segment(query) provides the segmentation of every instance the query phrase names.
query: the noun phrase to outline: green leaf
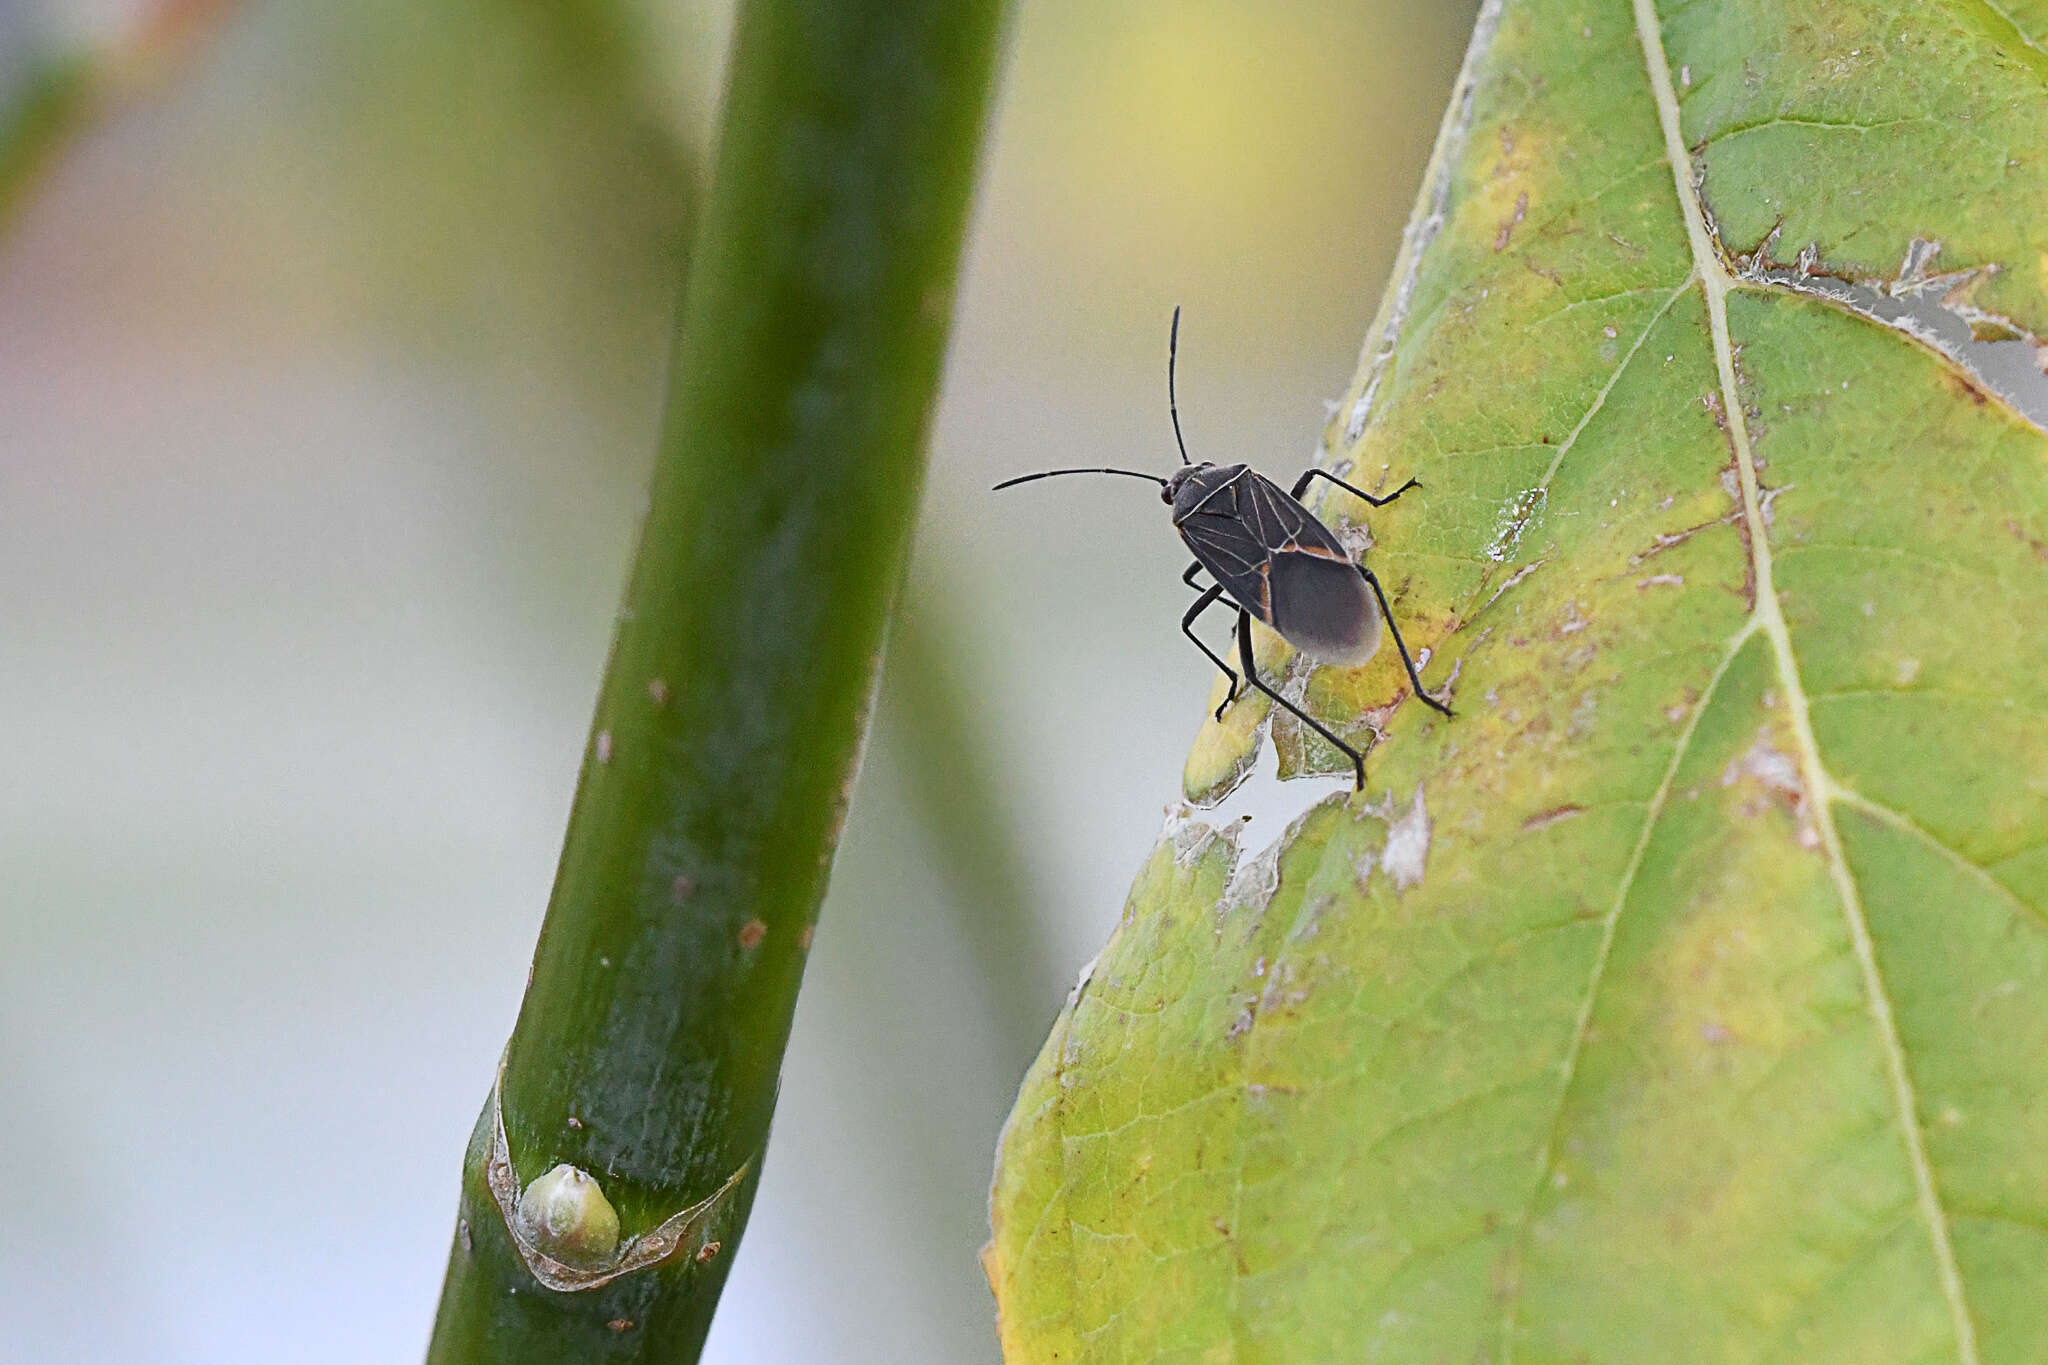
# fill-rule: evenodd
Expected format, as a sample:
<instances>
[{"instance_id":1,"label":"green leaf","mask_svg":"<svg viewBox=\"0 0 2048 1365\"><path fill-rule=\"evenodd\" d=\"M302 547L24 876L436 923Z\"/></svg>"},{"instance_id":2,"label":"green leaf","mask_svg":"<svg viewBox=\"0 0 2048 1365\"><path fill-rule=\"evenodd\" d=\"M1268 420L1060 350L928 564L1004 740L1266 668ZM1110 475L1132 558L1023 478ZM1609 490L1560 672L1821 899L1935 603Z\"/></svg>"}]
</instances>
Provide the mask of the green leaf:
<instances>
[{"instance_id":1,"label":"green leaf","mask_svg":"<svg viewBox=\"0 0 2048 1365\"><path fill-rule=\"evenodd\" d=\"M1277 662L1316 713L1371 748L1368 793L1327 796L1255 860L1192 813L1170 830L1026 1081L1003 1140L987 1260L1009 1361L2040 1362L2048 1351L2048 647L2048 454L2036 339L2048 331L2048 158L2048 9L1988 3L1521 3L1486 5L1362 370L1327 433L1326 460L1368 488L1418 474L1424 487L1373 516L1371 556L1454 721L1412 704L1393 652L1348 672ZM1259 735L1205 733L1188 787L1207 799L1230 787ZM1283 771L1339 769L1335 754L1279 726ZM1339 494L1320 504L1339 523L1364 510Z\"/></svg>"}]
</instances>

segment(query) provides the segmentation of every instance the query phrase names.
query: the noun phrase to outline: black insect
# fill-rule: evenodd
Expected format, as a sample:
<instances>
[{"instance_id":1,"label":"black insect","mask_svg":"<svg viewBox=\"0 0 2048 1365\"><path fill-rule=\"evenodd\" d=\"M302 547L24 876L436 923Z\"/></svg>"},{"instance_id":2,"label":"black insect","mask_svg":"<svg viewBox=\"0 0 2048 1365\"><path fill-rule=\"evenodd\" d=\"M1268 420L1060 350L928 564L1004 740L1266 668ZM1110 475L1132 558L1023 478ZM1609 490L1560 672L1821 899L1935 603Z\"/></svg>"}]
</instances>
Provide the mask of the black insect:
<instances>
[{"instance_id":1,"label":"black insect","mask_svg":"<svg viewBox=\"0 0 2048 1365\"><path fill-rule=\"evenodd\" d=\"M1299 502L1312 479L1322 478L1377 508L1420 485L1413 477L1386 496L1375 497L1319 468L1307 469L1288 492L1244 464L1221 465L1190 462L1179 427L1174 382L1179 310L1175 308L1169 343L1169 406L1183 467L1169 477L1116 468L1059 469L1021 476L994 485L997 490L1048 477L1088 473L1123 475L1160 483L1175 528L1195 557L1182 580L1201 594L1182 620L1182 632L1229 678L1230 692L1215 713L1219 722L1245 682L1264 693L1352 759L1359 791L1364 787L1363 759L1358 751L1259 678L1252 656L1250 622L1255 616L1307 656L1324 663L1355 666L1371 658L1379 648L1383 618L1419 700L1449 717L1452 709L1425 691L1377 576L1362 563L1354 562L1335 534ZM1227 595L1237 608L1236 639L1242 678L1192 630L1197 617ZM1195 578L1206 570L1215 582L1205 588Z\"/></svg>"}]
</instances>

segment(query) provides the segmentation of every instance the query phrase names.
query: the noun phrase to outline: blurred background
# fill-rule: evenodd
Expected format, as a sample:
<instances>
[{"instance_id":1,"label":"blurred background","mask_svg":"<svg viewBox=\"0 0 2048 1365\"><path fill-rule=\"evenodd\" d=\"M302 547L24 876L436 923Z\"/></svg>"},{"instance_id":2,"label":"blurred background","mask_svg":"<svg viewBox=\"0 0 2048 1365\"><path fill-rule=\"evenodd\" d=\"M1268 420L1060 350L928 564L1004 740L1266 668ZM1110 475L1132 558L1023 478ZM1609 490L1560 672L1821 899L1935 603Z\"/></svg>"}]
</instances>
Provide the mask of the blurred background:
<instances>
[{"instance_id":1,"label":"blurred background","mask_svg":"<svg viewBox=\"0 0 2048 1365\"><path fill-rule=\"evenodd\" d=\"M346 5L0 0L0 1165L9 1175L0 1247L0 1360L181 1362L416 1360L424 1349L451 1231L461 1153L515 1012L552 875L653 447L669 323L695 178L705 166L730 5L685 0L372 0ZM1075 974L1103 942L1172 797L1212 676L1177 632L1184 558L1154 497L1134 483L1076 480L990 497L1000 476L1065 463L1173 464L1164 390L1166 319L1182 303L1181 416L1196 456L1297 470L1354 366L1468 32L1474 6L1348 0L1026 0L1016 9L969 242L908 601L801 1002L762 1192L706 1358L718 1362L993 1362L992 1305L977 1264L993 1148L1017 1081Z\"/></svg>"}]
</instances>

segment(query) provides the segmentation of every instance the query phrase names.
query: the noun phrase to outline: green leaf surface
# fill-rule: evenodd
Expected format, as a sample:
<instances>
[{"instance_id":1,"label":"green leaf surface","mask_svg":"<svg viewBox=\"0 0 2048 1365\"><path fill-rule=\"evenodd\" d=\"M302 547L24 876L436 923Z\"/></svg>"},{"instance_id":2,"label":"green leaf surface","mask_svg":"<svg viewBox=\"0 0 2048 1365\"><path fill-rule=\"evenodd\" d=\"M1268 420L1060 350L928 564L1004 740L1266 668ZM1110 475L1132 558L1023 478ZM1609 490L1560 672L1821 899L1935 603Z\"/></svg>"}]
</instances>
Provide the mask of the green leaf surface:
<instances>
[{"instance_id":1,"label":"green leaf surface","mask_svg":"<svg viewBox=\"0 0 2048 1365\"><path fill-rule=\"evenodd\" d=\"M1366 485L1420 475L1424 489L1373 515L1371 556L1454 721L1413 705L1392 652L1350 671L1274 659L1318 714L1370 749L1367 793L1325 798L1256 859L1192 814L1169 831L1021 1089L996 1172L988 1266L1010 1362L2041 1362L2048 1351L2048 655L2048 441L1950 348L1828 292L1843 280L2026 347L2048 330L2048 6L1969 0L1911 5L1524 1L1486 6L1360 374L1327 431L1326 461ZM1228 713L1199 739L1188 792L1210 800L1241 779L1260 732ZM1283 771L1336 771L1342 760L1276 721Z\"/></svg>"}]
</instances>

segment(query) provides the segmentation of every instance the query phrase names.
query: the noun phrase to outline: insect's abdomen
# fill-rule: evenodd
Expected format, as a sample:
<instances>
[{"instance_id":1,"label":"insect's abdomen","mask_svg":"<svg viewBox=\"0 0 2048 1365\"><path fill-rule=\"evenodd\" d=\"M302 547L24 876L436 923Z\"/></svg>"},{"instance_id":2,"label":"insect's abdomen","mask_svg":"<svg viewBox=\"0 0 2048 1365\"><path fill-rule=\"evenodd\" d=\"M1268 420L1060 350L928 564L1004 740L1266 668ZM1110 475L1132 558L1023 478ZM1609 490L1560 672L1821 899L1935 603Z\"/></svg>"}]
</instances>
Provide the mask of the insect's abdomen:
<instances>
[{"instance_id":1,"label":"insect's abdomen","mask_svg":"<svg viewBox=\"0 0 2048 1365\"><path fill-rule=\"evenodd\" d=\"M1295 648L1321 662L1349 666L1364 663L1376 653L1381 639L1381 619L1367 586L1354 564L1299 552L1283 552L1273 556L1270 571L1275 620L1270 624Z\"/></svg>"}]
</instances>

